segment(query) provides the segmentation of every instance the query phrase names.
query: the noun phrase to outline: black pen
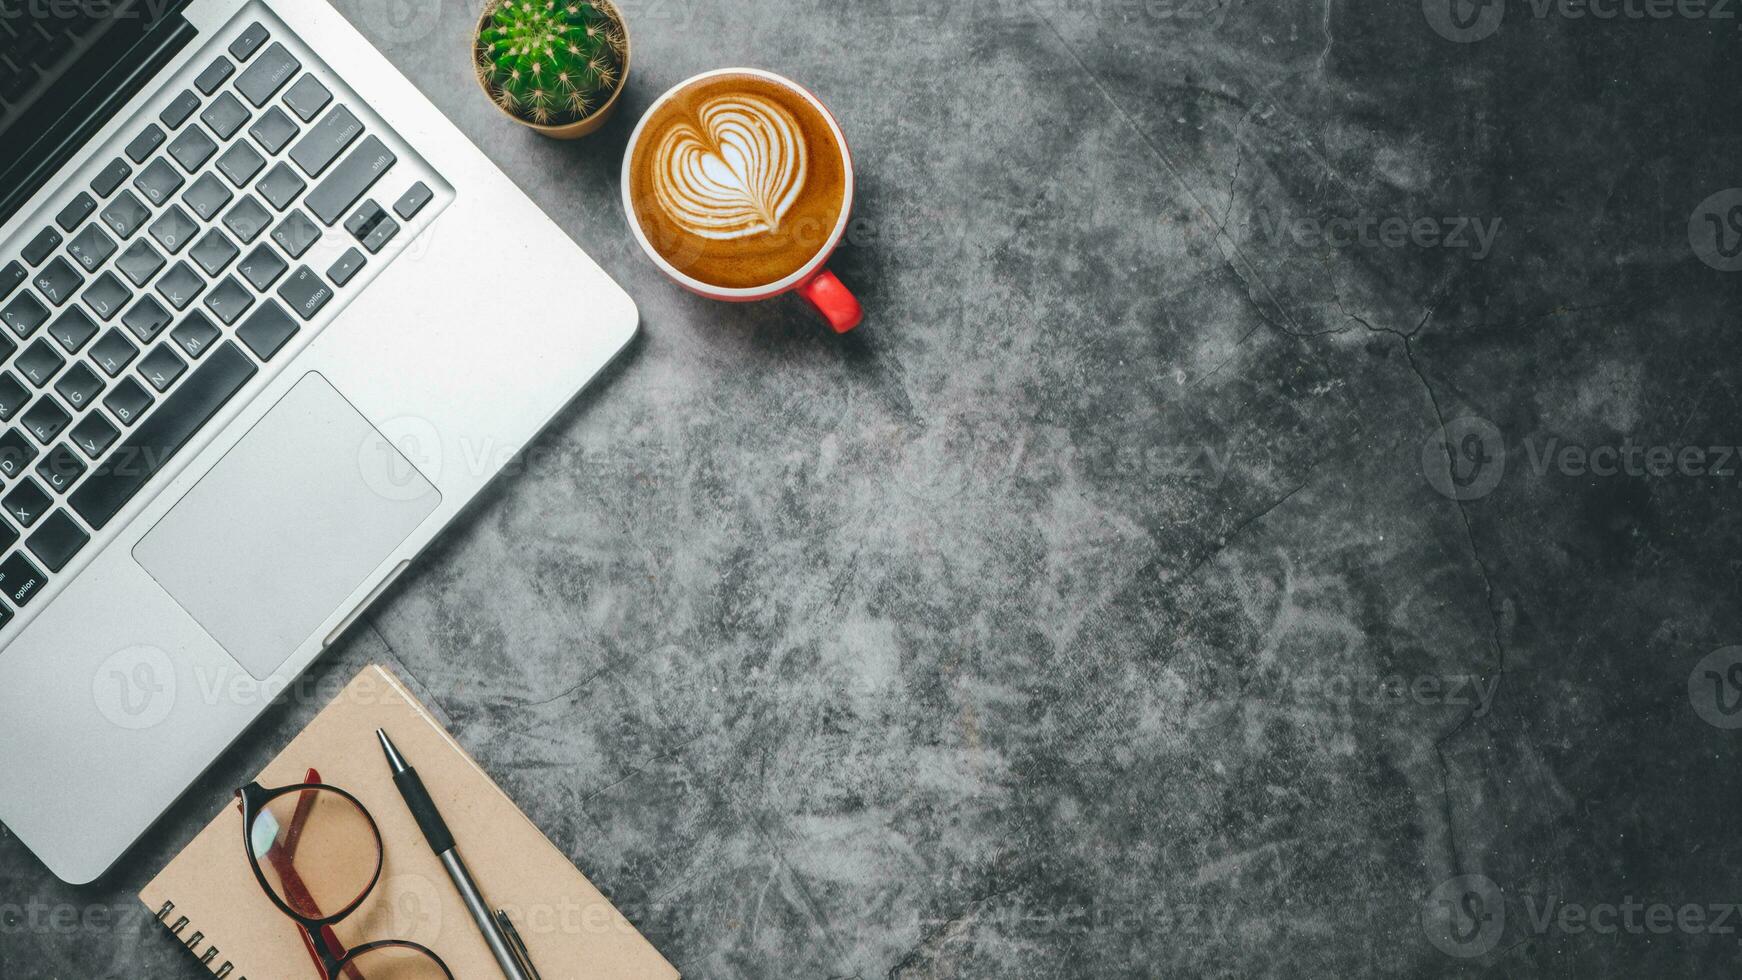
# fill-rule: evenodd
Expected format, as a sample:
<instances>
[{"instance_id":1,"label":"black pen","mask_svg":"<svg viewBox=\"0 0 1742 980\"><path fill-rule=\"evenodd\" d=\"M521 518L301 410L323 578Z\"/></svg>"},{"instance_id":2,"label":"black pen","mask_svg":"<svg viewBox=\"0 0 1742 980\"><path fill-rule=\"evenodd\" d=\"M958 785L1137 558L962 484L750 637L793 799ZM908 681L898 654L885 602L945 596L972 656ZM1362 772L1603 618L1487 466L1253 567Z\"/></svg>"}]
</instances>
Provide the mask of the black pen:
<instances>
[{"instance_id":1,"label":"black pen","mask_svg":"<svg viewBox=\"0 0 1742 980\"><path fill-rule=\"evenodd\" d=\"M415 769L408 765L383 728L377 733L395 782L430 846L442 862L505 976L510 980L535 980L526 971L509 938L494 915L458 853L453 837Z\"/></svg>"}]
</instances>

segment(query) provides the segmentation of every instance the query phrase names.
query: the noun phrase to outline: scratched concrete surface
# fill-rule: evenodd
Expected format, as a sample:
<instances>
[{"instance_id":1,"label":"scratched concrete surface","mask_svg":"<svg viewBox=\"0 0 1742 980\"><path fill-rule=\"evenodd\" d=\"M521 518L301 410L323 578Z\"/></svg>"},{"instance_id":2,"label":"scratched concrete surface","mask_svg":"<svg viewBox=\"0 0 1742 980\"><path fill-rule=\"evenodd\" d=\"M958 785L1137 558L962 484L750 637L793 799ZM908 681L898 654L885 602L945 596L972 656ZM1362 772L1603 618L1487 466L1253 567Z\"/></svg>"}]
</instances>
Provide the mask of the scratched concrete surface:
<instances>
[{"instance_id":1,"label":"scratched concrete surface","mask_svg":"<svg viewBox=\"0 0 1742 980\"><path fill-rule=\"evenodd\" d=\"M1734 975L1738 946L1738 659L1738 414L1740 195L1710 197L1742 183L1734 11L1663 4L1667 18L1574 16L1545 4L1399 0L1009 0L1005 2L629 0L636 65L623 113L580 145L548 143L508 127L474 89L464 56L470 2L340 0L346 14L638 299L645 336L314 673L319 691L380 660L412 677L515 799L689 977L714 979ZM768 66L812 84L840 116L858 157L860 219L836 266L871 311L864 331L834 340L794 302L723 308L671 289L630 243L618 205L617 166L632 120L669 83L730 63ZM320 705L305 695L276 708L105 881L88 890L59 886L14 839L0 832L0 976L197 977L193 962L131 908L131 895Z\"/></svg>"}]
</instances>

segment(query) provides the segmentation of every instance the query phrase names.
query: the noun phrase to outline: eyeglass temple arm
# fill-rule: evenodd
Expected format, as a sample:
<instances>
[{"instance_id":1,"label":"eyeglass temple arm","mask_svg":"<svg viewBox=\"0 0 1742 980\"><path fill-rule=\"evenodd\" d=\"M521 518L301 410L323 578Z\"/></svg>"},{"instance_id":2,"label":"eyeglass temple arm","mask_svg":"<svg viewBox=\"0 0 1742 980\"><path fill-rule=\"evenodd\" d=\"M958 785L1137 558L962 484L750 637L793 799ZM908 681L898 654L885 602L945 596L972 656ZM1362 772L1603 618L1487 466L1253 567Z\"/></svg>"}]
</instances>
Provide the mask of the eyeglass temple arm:
<instances>
[{"instance_id":1,"label":"eyeglass temple arm","mask_svg":"<svg viewBox=\"0 0 1742 980\"><path fill-rule=\"evenodd\" d=\"M300 795L282 844L275 842L265 855L278 874L287 894L293 901L309 908L316 907L312 897L294 865L294 856L302 833L311 814L316 793L312 790L305 790ZM321 956L322 947L334 963L343 959L347 951L330 926L321 928L318 939L299 924L299 932L312 959L323 976L327 975L326 957ZM344 974L354 980L364 980L354 964L344 967ZM322 782L317 769L309 768L304 781L311 784Z\"/></svg>"}]
</instances>

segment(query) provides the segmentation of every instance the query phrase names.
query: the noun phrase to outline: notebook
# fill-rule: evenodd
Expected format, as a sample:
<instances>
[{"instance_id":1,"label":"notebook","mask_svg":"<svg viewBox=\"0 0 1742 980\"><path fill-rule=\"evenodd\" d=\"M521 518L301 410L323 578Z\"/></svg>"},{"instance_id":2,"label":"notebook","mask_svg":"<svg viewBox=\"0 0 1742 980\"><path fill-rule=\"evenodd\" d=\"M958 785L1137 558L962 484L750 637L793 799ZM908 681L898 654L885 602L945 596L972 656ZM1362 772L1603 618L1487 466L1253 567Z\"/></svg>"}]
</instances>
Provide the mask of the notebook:
<instances>
[{"instance_id":1,"label":"notebook","mask_svg":"<svg viewBox=\"0 0 1742 980\"><path fill-rule=\"evenodd\" d=\"M303 783L309 767L318 769L323 782L350 791L378 822L386 853L380 880L367 902L334 930L348 949L373 940L409 939L437 951L459 980L491 980L502 975L465 907L392 782L374 732L383 727L420 774L454 834L460 851L491 905L508 909L543 980L673 980L680 975L538 829L387 669L374 665L361 672L257 778L267 788ZM253 877L243 853L241 812L228 800L220 814L138 895L150 911L216 976L237 980L310 980L318 975L294 922L279 911Z\"/></svg>"}]
</instances>

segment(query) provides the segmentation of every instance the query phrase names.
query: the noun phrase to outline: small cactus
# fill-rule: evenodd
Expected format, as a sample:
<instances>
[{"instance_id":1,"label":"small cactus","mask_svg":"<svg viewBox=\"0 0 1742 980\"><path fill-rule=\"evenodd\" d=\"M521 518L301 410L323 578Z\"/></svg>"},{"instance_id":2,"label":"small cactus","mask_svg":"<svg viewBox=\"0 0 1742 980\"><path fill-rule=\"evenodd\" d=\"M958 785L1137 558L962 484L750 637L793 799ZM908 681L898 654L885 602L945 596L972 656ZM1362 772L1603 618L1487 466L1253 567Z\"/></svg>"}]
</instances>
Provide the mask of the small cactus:
<instances>
[{"instance_id":1,"label":"small cactus","mask_svg":"<svg viewBox=\"0 0 1742 980\"><path fill-rule=\"evenodd\" d=\"M542 125L562 125L583 119L607 100L622 78L626 39L613 7L599 0L499 0L479 35L477 47L478 70L492 96L507 112Z\"/></svg>"}]
</instances>

